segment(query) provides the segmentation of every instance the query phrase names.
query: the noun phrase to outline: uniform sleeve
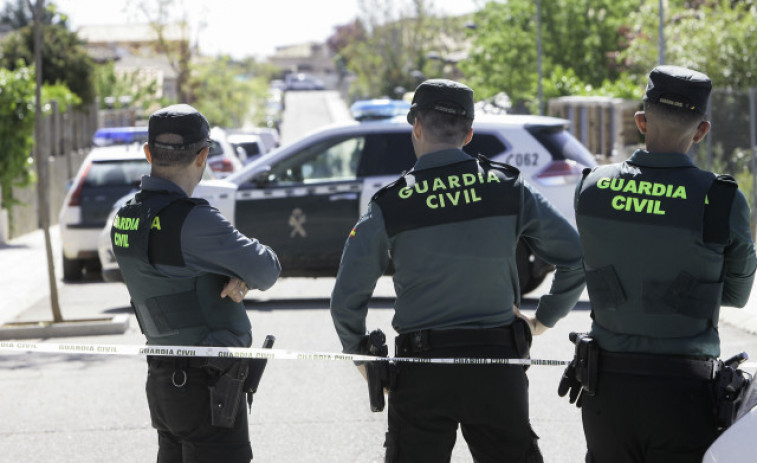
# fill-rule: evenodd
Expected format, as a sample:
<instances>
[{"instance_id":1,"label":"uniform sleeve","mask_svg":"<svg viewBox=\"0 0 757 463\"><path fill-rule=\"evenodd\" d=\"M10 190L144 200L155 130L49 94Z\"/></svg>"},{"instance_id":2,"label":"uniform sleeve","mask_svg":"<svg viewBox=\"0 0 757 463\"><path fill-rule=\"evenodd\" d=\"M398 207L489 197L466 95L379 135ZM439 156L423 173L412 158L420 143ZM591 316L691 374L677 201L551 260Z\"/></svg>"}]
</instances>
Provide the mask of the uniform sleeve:
<instances>
[{"instance_id":1,"label":"uniform sleeve","mask_svg":"<svg viewBox=\"0 0 757 463\"><path fill-rule=\"evenodd\" d=\"M536 255L556 267L553 282L549 292L541 297L537 306L536 317L545 326L552 327L574 307L585 287L585 279L582 264L582 249L577 232L552 204L526 183L524 190L524 208L522 216L521 235Z\"/></svg>"},{"instance_id":2,"label":"uniform sleeve","mask_svg":"<svg viewBox=\"0 0 757 463\"><path fill-rule=\"evenodd\" d=\"M347 239L343 252L340 266L332 294L330 307L332 319L345 353L357 353L362 338L366 333L365 321L369 302L377 281L383 274L389 263L389 242L380 208L374 203L370 203L367 213L358 221Z\"/></svg>"},{"instance_id":3,"label":"uniform sleeve","mask_svg":"<svg viewBox=\"0 0 757 463\"><path fill-rule=\"evenodd\" d=\"M255 239L247 237L234 228L218 210L211 206L197 206L190 212L185 221L181 234L183 256L187 267L206 272L225 275L242 279L250 289L266 290L275 283L281 271L281 267L275 252Z\"/></svg>"},{"instance_id":4,"label":"uniform sleeve","mask_svg":"<svg viewBox=\"0 0 757 463\"><path fill-rule=\"evenodd\" d=\"M725 269L722 305L741 308L745 306L749 298L755 275L755 270L757 263L754 246L751 236L749 207L745 197L741 191L737 191L733 201L730 219L730 240L725 249Z\"/></svg>"}]
</instances>

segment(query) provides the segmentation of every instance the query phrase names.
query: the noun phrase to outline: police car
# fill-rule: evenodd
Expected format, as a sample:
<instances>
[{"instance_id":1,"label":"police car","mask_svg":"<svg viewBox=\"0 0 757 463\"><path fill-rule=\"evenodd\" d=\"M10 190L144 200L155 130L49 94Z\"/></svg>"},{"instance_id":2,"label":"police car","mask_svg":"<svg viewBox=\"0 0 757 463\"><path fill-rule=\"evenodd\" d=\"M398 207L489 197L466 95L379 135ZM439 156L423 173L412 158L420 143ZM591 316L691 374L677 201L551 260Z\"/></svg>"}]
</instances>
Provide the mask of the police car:
<instances>
[{"instance_id":1,"label":"police car","mask_svg":"<svg viewBox=\"0 0 757 463\"><path fill-rule=\"evenodd\" d=\"M275 250L282 264L282 276L335 276L337 271L346 237L376 191L413 166L416 160L411 141L411 127L403 116L383 121L341 123L317 130L295 142L264 155L224 179L236 189L233 194L217 195L209 201L223 212L242 233L258 239ZM494 116L482 115L474 121L474 138L464 149L470 154L483 154L491 159L511 164L521 170L525 179L539 190L575 226L573 207L574 189L584 167L597 165L594 158L566 129L569 121L549 117L502 115ZM517 254L522 293L536 289L552 268L532 255L525 243L519 243ZM103 262L103 268L114 265Z\"/></svg>"},{"instance_id":2,"label":"police car","mask_svg":"<svg viewBox=\"0 0 757 463\"><path fill-rule=\"evenodd\" d=\"M413 166L416 160L411 143L411 127L402 116L384 121L342 123L320 129L289 145L263 156L226 179L237 186L234 208L234 225L244 234L255 237L275 250L281 262L283 276L335 276L346 237L376 191ZM574 190L584 168L596 165L595 158L566 130L568 121L549 117L504 115L482 115L474 121L474 137L464 150L470 154L482 154L492 159L510 164L520 169L526 180L537 188L575 226L573 207ZM552 268L533 256L523 242L517 249L522 293L537 287Z\"/></svg>"}]
</instances>

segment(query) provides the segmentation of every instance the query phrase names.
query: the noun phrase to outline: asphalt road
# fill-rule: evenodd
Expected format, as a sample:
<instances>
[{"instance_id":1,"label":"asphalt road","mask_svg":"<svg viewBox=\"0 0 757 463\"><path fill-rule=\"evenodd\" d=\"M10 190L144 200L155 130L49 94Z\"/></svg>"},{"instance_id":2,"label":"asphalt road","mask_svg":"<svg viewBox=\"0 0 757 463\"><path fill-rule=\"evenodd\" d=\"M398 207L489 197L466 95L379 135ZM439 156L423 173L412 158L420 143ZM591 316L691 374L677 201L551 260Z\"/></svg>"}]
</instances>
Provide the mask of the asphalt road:
<instances>
[{"instance_id":1,"label":"asphalt road","mask_svg":"<svg viewBox=\"0 0 757 463\"><path fill-rule=\"evenodd\" d=\"M151 427L144 393L145 363L142 357L129 357L0 352L0 463L92 463L96 462L125 463L154 460L157 448L156 433ZM251 412L250 431L256 463L377 462L383 461L383 436L386 429L386 414L369 411L366 383L349 361L276 360L269 363ZM306 351L339 352L340 346L327 308L334 279L318 279L283 279L267 292L250 292L246 304L255 335L254 345L259 346L266 333L277 336L276 347ZM555 394L563 367L533 366L529 371L531 420L547 463L583 462L585 445L580 422L580 411ZM79 284L60 284L60 301L64 318L71 319L130 313L128 293L122 284L101 282L95 275ZM576 309L551 330L534 340L532 358L566 360L573 354L567 333L589 329L588 301L584 296ZM368 326L391 334L393 289L390 278L380 279L369 310ZM121 335L35 340L48 342L141 345L145 342L132 315L129 331ZM721 328L724 356L743 350L757 352L757 337L725 324ZM298 100L310 107L328 108L331 96L327 92L292 94L286 107L296 111ZM19 315L19 320L50 320L49 299L43 298ZM454 450L452 462L472 462L461 436ZM529 315L536 308L536 298L546 290L549 280L524 301L523 307ZM293 125L283 126L293 137L298 129ZM15 272L33 272L27 268L16 268ZM333 118L333 108L324 116Z\"/></svg>"}]
</instances>

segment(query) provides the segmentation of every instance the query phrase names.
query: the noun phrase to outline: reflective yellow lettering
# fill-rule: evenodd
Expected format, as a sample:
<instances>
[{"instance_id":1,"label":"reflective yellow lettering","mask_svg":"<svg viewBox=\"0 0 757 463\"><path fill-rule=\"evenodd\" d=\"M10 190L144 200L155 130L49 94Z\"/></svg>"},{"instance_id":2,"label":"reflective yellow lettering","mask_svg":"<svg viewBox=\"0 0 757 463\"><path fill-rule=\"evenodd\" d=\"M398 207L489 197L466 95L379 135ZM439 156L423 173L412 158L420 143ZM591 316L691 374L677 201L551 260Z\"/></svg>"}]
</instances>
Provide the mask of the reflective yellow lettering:
<instances>
[{"instance_id":1,"label":"reflective yellow lettering","mask_svg":"<svg viewBox=\"0 0 757 463\"><path fill-rule=\"evenodd\" d=\"M610 181L609 177L601 177L597 183L597 187L601 189L605 189L609 186L610 182Z\"/></svg>"},{"instance_id":2,"label":"reflective yellow lettering","mask_svg":"<svg viewBox=\"0 0 757 463\"><path fill-rule=\"evenodd\" d=\"M638 187L638 192L639 194L652 195L651 191L652 187L652 182L640 181Z\"/></svg>"},{"instance_id":3,"label":"reflective yellow lettering","mask_svg":"<svg viewBox=\"0 0 757 463\"><path fill-rule=\"evenodd\" d=\"M433 191L435 191L439 189L447 189L447 187L444 183L441 178L435 178L434 181L433 187Z\"/></svg>"},{"instance_id":4,"label":"reflective yellow lettering","mask_svg":"<svg viewBox=\"0 0 757 463\"><path fill-rule=\"evenodd\" d=\"M446 195L450 202L453 206L457 206L459 202L460 195L460 191L457 191L453 193L446 193Z\"/></svg>"},{"instance_id":5,"label":"reflective yellow lettering","mask_svg":"<svg viewBox=\"0 0 757 463\"><path fill-rule=\"evenodd\" d=\"M653 183L652 191L651 195L657 196L661 196L665 195L666 191L666 185L657 183Z\"/></svg>"},{"instance_id":6,"label":"reflective yellow lettering","mask_svg":"<svg viewBox=\"0 0 757 463\"><path fill-rule=\"evenodd\" d=\"M412 187L404 187L399 190L399 197L403 199L405 199L409 198L412 194L413 190L412 191Z\"/></svg>"},{"instance_id":7,"label":"reflective yellow lettering","mask_svg":"<svg viewBox=\"0 0 757 463\"><path fill-rule=\"evenodd\" d=\"M460 186L460 180L458 176L456 175L451 175L449 176L448 177L448 183L450 188L459 188Z\"/></svg>"},{"instance_id":8,"label":"reflective yellow lettering","mask_svg":"<svg viewBox=\"0 0 757 463\"><path fill-rule=\"evenodd\" d=\"M624 183L624 179L620 179L614 178L611 181L610 188L614 191L620 191L622 188Z\"/></svg>"},{"instance_id":9,"label":"reflective yellow lettering","mask_svg":"<svg viewBox=\"0 0 757 463\"><path fill-rule=\"evenodd\" d=\"M421 189L421 184L417 183L415 185L415 191L420 194L422 194L428 192L428 183L425 179L422 183L422 185L423 185Z\"/></svg>"},{"instance_id":10,"label":"reflective yellow lettering","mask_svg":"<svg viewBox=\"0 0 757 463\"><path fill-rule=\"evenodd\" d=\"M477 195L476 192L475 188L471 188L470 190L471 194L471 198L472 198L471 202L477 202L482 200L482 198Z\"/></svg>"},{"instance_id":11,"label":"reflective yellow lettering","mask_svg":"<svg viewBox=\"0 0 757 463\"><path fill-rule=\"evenodd\" d=\"M613 198L611 204L613 208L617 210L621 210L625 209L625 197L619 195L614 197Z\"/></svg>"},{"instance_id":12,"label":"reflective yellow lettering","mask_svg":"<svg viewBox=\"0 0 757 463\"><path fill-rule=\"evenodd\" d=\"M636 186L636 181L632 179L629 179L622 191L625 193L637 193Z\"/></svg>"},{"instance_id":13,"label":"reflective yellow lettering","mask_svg":"<svg viewBox=\"0 0 757 463\"><path fill-rule=\"evenodd\" d=\"M154 229L161 230L161 226L159 217L157 216L155 217L154 218L151 227L151 229Z\"/></svg>"},{"instance_id":14,"label":"reflective yellow lettering","mask_svg":"<svg viewBox=\"0 0 757 463\"><path fill-rule=\"evenodd\" d=\"M463 182L464 186L468 186L475 183L476 182L476 178L474 174L466 173L464 174L463 175Z\"/></svg>"},{"instance_id":15,"label":"reflective yellow lettering","mask_svg":"<svg viewBox=\"0 0 757 463\"><path fill-rule=\"evenodd\" d=\"M432 209L436 209L440 206L433 200L437 197L435 196L428 196L426 200L426 206Z\"/></svg>"},{"instance_id":16,"label":"reflective yellow lettering","mask_svg":"<svg viewBox=\"0 0 757 463\"><path fill-rule=\"evenodd\" d=\"M660 215L664 215L667 213L663 210L661 210L661 201L657 200L658 201L654 201L654 209L652 212L653 214Z\"/></svg>"},{"instance_id":17,"label":"reflective yellow lettering","mask_svg":"<svg viewBox=\"0 0 757 463\"><path fill-rule=\"evenodd\" d=\"M677 198L686 199L686 191L685 186L681 185L682 186L678 186L676 190L672 195L673 198Z\"/></svg>"},{"instance_id":18,"label":"reflective yellow lettering","mask_svg":"<svg viewBox=\"0 0 757 463\"><path fill-rule=\"evenodd\" d=\"M488 177L488 182L496 182L500 183L501 182L499 178L494 172L490 171L489 170Z\"/></svg>"}]
</instances>

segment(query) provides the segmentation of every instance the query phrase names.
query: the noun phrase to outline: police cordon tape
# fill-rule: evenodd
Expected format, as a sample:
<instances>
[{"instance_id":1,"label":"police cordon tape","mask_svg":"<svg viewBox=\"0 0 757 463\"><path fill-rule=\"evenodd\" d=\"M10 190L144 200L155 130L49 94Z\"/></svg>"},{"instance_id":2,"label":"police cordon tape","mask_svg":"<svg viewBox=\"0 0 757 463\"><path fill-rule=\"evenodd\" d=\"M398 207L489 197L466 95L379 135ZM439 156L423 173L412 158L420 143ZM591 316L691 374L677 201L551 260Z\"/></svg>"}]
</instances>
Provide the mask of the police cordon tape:
<instances>
[{"instance_id":1,"label":"police cordon tape","mask_svg":"<svg viewBox=\"0 0 757 463\"><path fill-rule=\"evenodd\" d=\"M13 351L97 355L144 356L177 357L209 357L298 360L367 361L386 361L434 364L457 364L494 365L501 364L557 366L568 365L569 360L520 359L514 358L427 358L405 357L381 357L365 355L322 352L308 352L279 349L192 346L133 345L50 343L42 343L11 341L0 341L0 351Z\"/></svg>"},{"instance_id":2,"label":"police cordon tape","mask_svg":"<svg viewBox=\"0 0 757 463\"><path fill-rule=\"evenodd\" d=\"M181 357L213 357L263 359L353 361L388 361L429 364L478 365L516 365L561 366L568 365L570 360L524 359L510 358L428 358L406 357L382 357L365 355L322 352L308 352L280 349L195 346L121 345L56 343L42 343L11 341L0 341L0 351L11 351L53 353L98 355L140 356ZM757 369L757 362L745 362L740 365L740 369Z\"/></svg>"}]
</instances>

